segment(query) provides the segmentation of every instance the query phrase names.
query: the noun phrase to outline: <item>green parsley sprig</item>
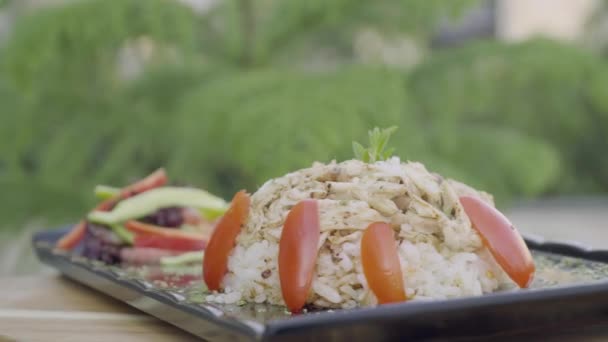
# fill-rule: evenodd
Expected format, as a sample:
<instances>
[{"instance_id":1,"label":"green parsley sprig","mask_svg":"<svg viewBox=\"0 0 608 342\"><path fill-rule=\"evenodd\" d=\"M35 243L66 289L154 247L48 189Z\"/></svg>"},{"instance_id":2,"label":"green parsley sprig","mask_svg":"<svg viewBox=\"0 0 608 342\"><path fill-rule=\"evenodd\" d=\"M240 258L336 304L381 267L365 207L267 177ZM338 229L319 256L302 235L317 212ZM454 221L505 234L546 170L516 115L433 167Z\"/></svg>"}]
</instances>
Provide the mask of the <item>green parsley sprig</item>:
<instances>
[{"instance_id":1,"label":"green parsley sprig","mask_svg":"<svg viewBox=\"0 0 608 342\"><path fill-rule=\"evenodd\" d=\"M383 129L376 127L372 130L368 131L369 141L370 146L366 148L358 142L353 142L353 148L356 158L364 162L371 163L378 161L390 159L395 149L391 148L386 148L391 135L397 130L396 126Z\"/></svg>"}]
</instances>

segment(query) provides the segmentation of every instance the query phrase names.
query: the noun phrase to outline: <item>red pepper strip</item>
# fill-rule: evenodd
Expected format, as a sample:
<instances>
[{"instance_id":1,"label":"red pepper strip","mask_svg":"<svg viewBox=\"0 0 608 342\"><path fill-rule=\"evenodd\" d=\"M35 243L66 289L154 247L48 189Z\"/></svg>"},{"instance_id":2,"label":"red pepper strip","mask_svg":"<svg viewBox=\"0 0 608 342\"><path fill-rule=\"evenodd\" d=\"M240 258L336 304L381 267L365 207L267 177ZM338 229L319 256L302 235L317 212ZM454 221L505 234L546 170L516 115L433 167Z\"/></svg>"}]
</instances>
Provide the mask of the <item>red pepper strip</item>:
<instances>
[{"instance_id":1,"label":"red pepper strip","mask_svg":"<svg viewBox=\"0 0 608 342\"><path fill-rule=\"evenodd\" d=\"M71 250L84 238L86 230L86 221L82 220L76 225L57 242L56 247L63 250ZM96 206L96 210L104 211L108 211L115 205L116 200L111 198L102 202Z\"/></svg>"},{"instance_id":2,"label":"red pepper strip","mask_svg":"<svg viewBox=\"0 0 608 342\"><path fill-rule=\"evenodd\" d=\"M110 211L119 200L125 199L154 188L161 187L167 183L168 179L165 171L161 168L145 178L122 189L120 195L106 200L98 204L95 208L95 210L104 211ZM86 221L82 220L76 225L57 242L56 247L63 250L71 250L84 238L86 230Z\"/></svg>"},{"instance_id":3,"label":"red pepper strip","mask_svg":"<svg viewBox=\"0 0 608 342\"><path fill-rule=\"evenodd\" d=\"M204 235L185 231L173 228L167 228L144 223L137 221L132 220L125 223L125 228L137 235L151 235L166 238L178 238L197 241L207 241L207 237Z\"/></svg>"},{"instance_id":4,"label":"red pepper strip","mask_svg":"<svg viewBox=\"0 0 608 342\"><path fill-rule=\"evenodd\" d=\"M148 176L122 189L120 195L120 199L125 199L146 191L163 186L168 182L168 178L164 169L160 168Z\"/></svg>"},{"instance_id":5,"label":"red pepper strip","mask_svg":"<svg viewBox=\"0 0 608 342\"><path fill-rule=\"evenodd\" d=\"M57 242L56 247L62 250L70 250L74 248L84 237L86 230L86 221L82 220L77 224Z\"/></svg>"},{"instance_id":6,"label":"red pepper strip","mask_svg":"<svg viewBox=\"0 0 608 342\"><path fill-rule=\"evenodd\" d=\"M197 251L204 250L208 241L204 239L197 240L188 238L145 234L137 234L134 239L134 247L150 247L168 250L181 251Z\"/></svg>"},{"instance_id":7,"label":"red pepper strip","mask_svg":"<svg viewBox=\"0 0 608 342\"><path fill-rule=\"evenodd\" d=\"M95 208L95 210L102 211L110 211L118 201L120 199L116 198L111 198L107 199L98 204Z\"/></svg>"}]
</instances>

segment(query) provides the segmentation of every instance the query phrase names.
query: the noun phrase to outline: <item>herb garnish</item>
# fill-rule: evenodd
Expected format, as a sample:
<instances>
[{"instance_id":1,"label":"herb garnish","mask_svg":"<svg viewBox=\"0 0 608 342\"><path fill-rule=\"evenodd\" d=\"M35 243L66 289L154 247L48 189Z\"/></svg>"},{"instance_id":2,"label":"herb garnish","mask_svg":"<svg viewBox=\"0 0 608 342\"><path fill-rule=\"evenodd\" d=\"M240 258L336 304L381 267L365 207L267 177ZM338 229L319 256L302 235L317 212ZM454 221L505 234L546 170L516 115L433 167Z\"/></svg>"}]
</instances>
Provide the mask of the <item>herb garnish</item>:
<instances>
[{"instance_id":1,"label":"herb garnish","mask_svg":"<svg viewBox=\"0 0 608 342\"><path fill-rule=\"evenodd\" d=\"M357 142L353 142L353 148L356 158L367 163L373 163L377 161L386 160L391 157L395 149L391 148L386 149L390 137L397 129L396 125L385 129L380 129L376 127L372 130L368 131L369 141L370 147L366 148Z\"/></svg>"}]
</instances>

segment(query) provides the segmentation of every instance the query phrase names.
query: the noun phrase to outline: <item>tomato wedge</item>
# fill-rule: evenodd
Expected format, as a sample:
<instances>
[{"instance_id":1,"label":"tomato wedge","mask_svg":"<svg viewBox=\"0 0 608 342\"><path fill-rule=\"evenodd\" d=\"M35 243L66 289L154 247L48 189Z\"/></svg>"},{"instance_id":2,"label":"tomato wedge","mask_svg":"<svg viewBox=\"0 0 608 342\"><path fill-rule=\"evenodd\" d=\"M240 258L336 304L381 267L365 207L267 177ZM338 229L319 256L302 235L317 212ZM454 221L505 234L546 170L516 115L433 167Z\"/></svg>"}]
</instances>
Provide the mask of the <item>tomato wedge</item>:
<instances>
[{"instance_id":1,"label":"tomato wedge","mask_svg":"<svg viewBox=\"0 0 608 342\"><path fill-rule=\"evenodd\" d=\"M125 228L137 235L149 235L161 237L166 238L177 238L193 240L199 241L202 240L206 240L206 236L199 234L191 232L181 230L173 228L167 228L132 220L125 222Z\"/></svg>"},{"instance_id":2,"label":"tomato wedge","mask_svg":"<svg viewBox=\"0 0 608 342\"><path fill-rule=\"evenodd\" d=\"M282 295L288 309L295 313L300 311L305 304L312 282L312 278L317 259L318 247L320 236L320 227L318 207L316 200L303 200L294 206L288 214L283 228L279 244L278 268Z\"/></svg>"},{"instance_id":3,"label":"tomato wedge","mask_svg":"<svg viewBox=\"0 0 608 342\"><path fill-rule=\"evenodd\" d=\"M509 220L499 211L478 198L469 196L461 196L460 201L473 226L480 235L484 244L490 251L497 262L507 274L521 289L529 286L533 278L535 270L535 266L530 252L521 236Z\"/></svg>"},{"instance_id":4,"label":"tomato wedge","mask_svg":"<svg viewBox=\"0 0 608 342\"><path fill-rule=\"evenodd\" d=\"M95 207L96 210L105 211L110 211L119 200L128 198L135 195L148 190L165 185L168 180L165 170L161 168L157 170L145 178L122 189L120 195L103 201ZM77 224L57 242L56 247L63 250L71 250L84 238L86 230L86 221L82 220Z\"/></svg>"},{"instance_id":5,"label":"tomato wedge","mask_svg":"<svg viewBox=\"0 0 608 342\"><path fill-rule=\"evenodd\" d=\"M246 221L249 212L250 202L250 196L244 191L237 192L232 200L230 208L226 212L219 220L210 239L205 252L205 256L203 260L203 277L207 287L211 290L219 290L223 278L227 270L229 256L235 244L237 235L240 233L242 227Z\"/></svg>"},{"instance_id":6,"label":"tomato wedge","mask_svg":"<svg viewBox=\"0 0 608 342\"><path fill-rule=\"evenodd\" d=\"M377 298L379 304L401 302L406 300L405 288L399 259L397 249L397 245L393 231L387 223L377 222L369 225L363 234L361 242L361 258L363 269L368 285Z\"/></svg>"},{"instance_id":7,"label":"tomato wedge","mask_svg":"<svg viewBox=\"0 0 608 342\"><path fill-rule=\"evenodd\" d=\"M136 234L134 240L134 247L147 247L178 251L197 251L204 250L207 244L207 239L199 239L201 240L178 237L172 237L153 235Z\"/></svg>"}]
</instances>

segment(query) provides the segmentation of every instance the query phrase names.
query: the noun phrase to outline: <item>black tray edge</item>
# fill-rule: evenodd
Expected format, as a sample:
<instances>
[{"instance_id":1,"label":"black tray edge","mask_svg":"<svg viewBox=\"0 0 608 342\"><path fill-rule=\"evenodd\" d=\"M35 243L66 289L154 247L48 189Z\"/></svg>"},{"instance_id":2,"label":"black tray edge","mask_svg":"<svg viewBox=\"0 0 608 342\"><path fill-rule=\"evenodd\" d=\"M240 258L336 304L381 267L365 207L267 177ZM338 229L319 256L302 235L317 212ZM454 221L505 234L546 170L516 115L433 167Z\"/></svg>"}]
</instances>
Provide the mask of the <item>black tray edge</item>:
<instances>
[{"instance_id":1,"label":"black tray edge","mask_svg":"<svg viewBox=\"0 0 608 342\"><path fill-rule=\"evenodd\" d=\"M419 315L431 315L463 312L469 310L503 306L524 305L531 302L546 303L553 302L565 298L604 296L608 293L608 281L602 281L597 283L547 289L490 294L484 296L441 301L386 305L380 307L298 316L269 322L265 326L255 322L245 322L222 316L220 309L213 310L212 306L198 306L182 303L160 291L148 289L139 282L120 278L108 271L92 269L85 263L66 255L53 253L50 243L56 241L68 228L59 230L38 232L34 235L32 241L36 253L40 261L56 268L68 277L120 300L140 310L176 326L197 336L209 339L217 338L230 340L241 339L259 340L282 339L302 331L310 331L352 324L357 321L410 320ZM541 237L526 234L525 241L531 249L608 263L608 251L595 249L579 244L547 241Z\"/></svg>"}]
</instances>

